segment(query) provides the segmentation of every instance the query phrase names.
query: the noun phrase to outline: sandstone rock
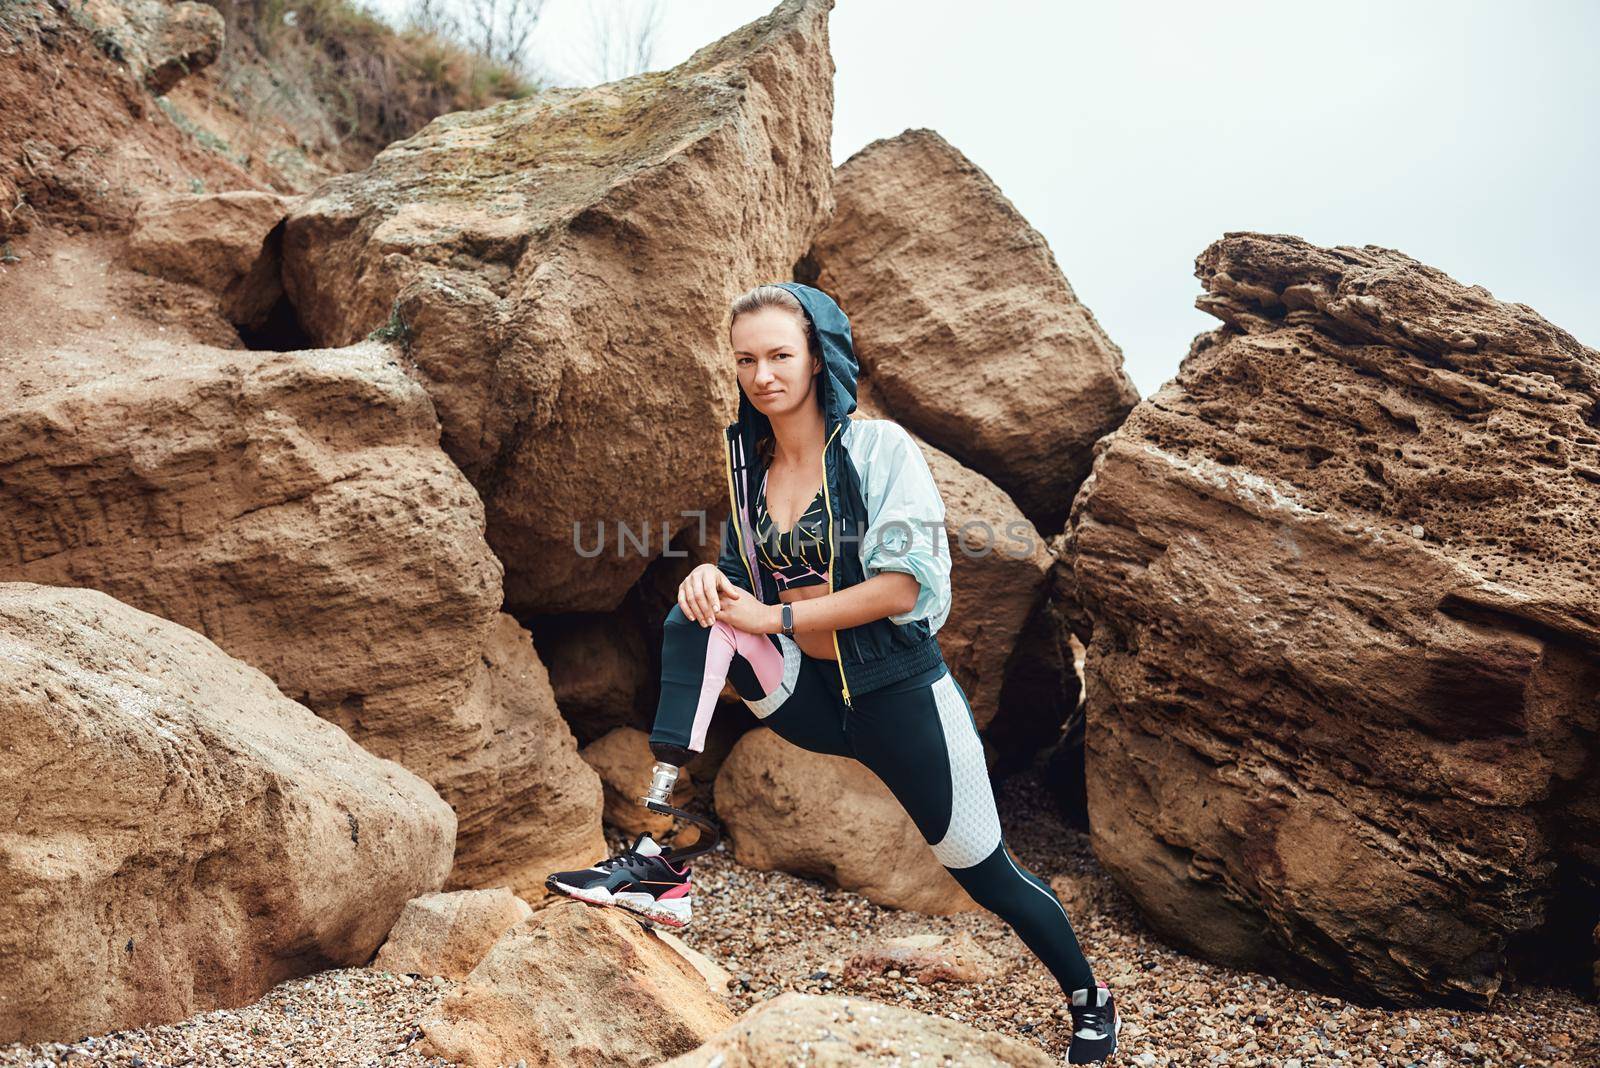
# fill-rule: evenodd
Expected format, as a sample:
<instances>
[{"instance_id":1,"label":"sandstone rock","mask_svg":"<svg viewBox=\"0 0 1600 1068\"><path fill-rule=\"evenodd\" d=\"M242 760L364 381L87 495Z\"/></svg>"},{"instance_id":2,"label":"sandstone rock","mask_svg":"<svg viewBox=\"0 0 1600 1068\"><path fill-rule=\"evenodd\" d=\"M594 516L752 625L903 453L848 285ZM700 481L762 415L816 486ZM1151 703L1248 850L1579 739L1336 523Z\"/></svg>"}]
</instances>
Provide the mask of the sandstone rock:
<instances>
[{"instance_id":1,"label":"sandstone rock","mask_svg":"<svg viewBox=\"0 0 1600 1068\"><path fill-rule=\"evenodd\" d=\"M880 779L857 760L809 752L784 740L768 729L753 730L738 741L717 775L714 788L715 808L726 826L734 857L744 866L823 879L882 904L933 914L951 914L979 907L935 857L919 829Z\"/></svg>"},{"instance_id":2,"label":"sandstone rock","mask_svg":"<svg viewBox=\"0 0 1600 1068\"><path fill-rule=\"evenodd\" d=\"M225 20L218 8L191 0L86 0L84 12L114 49L113 54L127 64L131 72L154 94L164 94L188 74L208 66L218 57L225 39Z\"/></svg>"},{"instance_id":3,"label":"sandstone rock","mask_svg":"<svg viewBox=\"0 0 1600 1068\"><path fill-rule=\"evenodd\" d=\"M1003 488L1032 523L1050 534L1061 530L1076 489L1089 470L1093 441L1115 428L1140 398L1122 368L1122 354L1075 295L1045 241L983 172L932 130L912 130L865 146L836 170L836 214L811 251L817 286L832 294L849 315L863 372L896 420Z\"/></svg>"},{"instance_id":4,"label":"sandstone rock","mask_svg":"<svg viewBox=\"0 0 1600 1068\"><path fill-rule=\"evenodd\" d=\"M964 931L953 935L928 934L889 938L854 954L845 964L844 973L847 977L877 976L893 969L922 983L941 981L978 984L998 975L998 963Z\"/></svg>"},{"instance_id":5,"label":"sandstone rock","mask_svg":"<svg viewBox=\"0 0 1600 1068\"><path fill-rule=\"evenodd\" d=\"M996 774L1003 776L1030 766L1039 752L1056 745L1073 717L1081 696L1081 681L1073 663L1076 640L1059 605L1047 596L1041 597L1019 629L1000 690L999 710L985 730L985 739L996 750ZM1054 789L1066 784L1047 783ZM1076 788L1082 789L1081 774Z\"/></svg>"},{"instance_id":6,"label":"sandstone rock","mask_svg":"<svg viewBox=\"0 0 1600 1068\"><path fill-rule=\"evenodd\" d=\"M503 1065L652 1064L694 1048L732 1021L733 1015L712 992L698 969L621 910L560 901L507 932L466 980L440 1003L437 1016L423 1021L423 1053L471 1066Z\"/></svg>"},{"instance_id":7,"label":"sandstone rock","mask_svg":"<svg viewBox=\"0 0 1600 1068\"><path fill-rule=\"evenodd\" d=\"M427 894L408 901L370 967L391 972L462 979L478 965L490 949L507 930L533 914L532 906L503 887L492 889Z\"/></svg>"},{"instance_id":8,"label":"sandstone rock","mask_svg":"<svg viewBox=\"0 0 1600 1068\"><path fill-rule=\"evenodd\" d=\"M1502 303L1398 252L1372 246L1323 249L1289 236L1230 233L1196 261L1206 292L1196 303L1227 325L1196 339L1177 376L1106 441L1073 511L1067 580L1089 616L1087 777L1096 853L1160 931L1199 954L1245 967L1295 968L1336 986L1394 999L1488 1003L1500 986L1508 942L1539 943L1552 958L1570 958L1584 938L1552 903L1568 893L1593 893L1600 870L1600 782L1592 774L1600 731L1600 566L1600 357L1524 305Z\"/></svg>"},{"instance_id":9,"label":"sandstone rock","mask_svg":"<svg viewBox=\"0 0 1600 1068\"><path fill-rule=\"evenodd\" d=\"M757 1005L700 1048L662 1064L660 1068L766 1068L773 1065L803 1063L838 1065L881 1063L948 1065L960 1068L1053 1068L1057 1063L1040 1049L1000 1034L879 1001L852 997L811 995L790 991Z\"/></svg>"},{"instance_id":10,"label":"sandstone rock","mask_svg":"<svg viewBox=\"0 0 1600 1068\"><path fill-rule=\"evenodd\" d=\"M535 644L550 669L551 684L562 714L581 745L589 745L617 727L649 727L654 708L656 681L650 670L651 660L636 620L624 617L625 607L610 615L583 614L538 617L531 620Z\"/></svg>"},{"instance_id":11,"label":"sandstone rock","mask_svg":"<svg viewBox=\"0 0 1600 1068\"><path fill-rule=\"evenodd\" d=\"M946 524L952 558L952 608L937 636L946 661L965 693L979 729L986 728L999 711L1001 692L1021 632L1035 608L1042 602L1052 556L1044 539L1000 487L941 452L919 441L946 507ZM1047 712L1050 706L1037 706L1027 712Z\"/></svg>"},{"instance_id":12,"label":"sandstone rock","mask_svg":"<svg viewBox=\"0 0 1600 1068\"><path fill-rule=\"evenodd\" d=\"M1063 874L1052 877L1049 881L1050 886L1070 915L1082 911L1099 910L1100 906L1099 896L1092 882L1088 879L1070 874Z\"/></svg>"},{"instance_id":13,"label":"sandstone rock","mask_svg":"<svg viewBox=\"0 0 1600 1068\"><path fill-rule=\"evenodd\" d=\"M701 976L705 980L708 990L719 996L727 993L733 978L732 974L711 958L689 946L671 932L657 928L653 932L656 937L682 956Z\"/></svg>"},{"instance_id":14,"label":"sandstone rock","mask_svg":"<svg viewBox=\"0 0 1600 1068\"><path fill-rule=\"evenodd\" d=\"M578 751L583 760L599 774L604 788L604 820L631 835L647 832L658 840L674 826L675 818L640 806L637 800L648 788L655 759L649 747L648 733L634 728L618 728ZM681 808L694 794L692 776L684 768L674 785L670 803Z\"/></svg>"},{"instance_id":15,"label":"sandstone rock","mask_svg":"<svg viewBox=\"0 0 1600 1068\"><path fill-rule=\"evenodd\" d=\"M537 906L550 896L543 883L548 872L585 867L607 851L601 825L605 793L598 775L578 754L576 741L559 714L544 666L534 650L528 633L508 614L498 613L480 652L481 669L474 676L472 690L460 704L413 728L397 758L426 771L456 808L460 821L456 867L448 884L451 889L504 885Z\"/></svg>"},{"instance_id":16,"label":"sandstone rock","mask_svg":"<svg viewBox=\"0 0 1600 1068\"><path fill-rule=\"evenodd\" d=\"M728 303L756 281L787 277L832 207L830 145L833 66L826 39L831 0L785 0L771 13L697 52L678 67L586 89L555 89L483 110L449 114L383 151L366 171L327 182L289 216L285 235L285 284L307 330L320 344L347 344L395 316L408 333L410 366L439 407L445 447L485 498L489 542L507 565L507 606L522 614L613 609L663 546L662 534L688 526L681 512L718 505L726 491L717 429L734 416L738 391L726 334ZM624 521L632 537L650 539L642 552L619 536Z\"/></svg>"},{"instance_id":17,"label":"sandstone rock","mask_svg":"<svg viewBox=\"0 0 1600 1068\"><path fill-rule=\"evenodd\" d=\"M166 194L148 197L139 205L129 237L127 260L138 270L197 285L217 295L224 315L233 323L250 327L260 326L282 294L280 249L274 233L295 199L266 192L236 191L213 194Z\"/></svg>"},{"instance_id":18,"label":"sandstone rock","mask_svg":"<svg viewBox=\"0 0 1600 1068\"><path fill-rule=\"evenodd\" d=\"M206 147L175 124L156 116L157 104L124 66L109 57L119 49L116 38L89 20L82 4L10 3L5 6L8 31L3 30L6 50L5 74L0 83L0 197L0 234L32 272L38 269L37 249L64 233L126 228L139 199L149 190L191 187L197 181L212 189L256 187L256 183L234 161ZM0 289L16 289L15 277L0 284ZM15 237L32 233L34 240L19 244Z\"/></svg>"},{"instance_id":19,"label":"sandstone rock","mask_svg":"<svg viewBox=\"0 0 1600 1068\"><path fill-rule=\"evenodd\" d=\"M399 765L369 755L338 729L283 696L268 676L229 657L202 635L89 590L3 582L0 595L0 827L0 1042L74 1040L84 1034L177 1020L196 1012L247 1004L284 979L368 960L409 898L438 888L450 870L456 819L432 788Z\"/></svg>"},{"instance_id":20,"label":"sandstone rock","mask_svg":"<svg viewBox=\"0 0 1600 1068\"><path fill-rule=\"evenodd\" d=\"M396 350L370 341L344 350L289 353L245 352L177 342L94 338L75 345L12 352L0 368L0 384L12 401L0 415L0 501L9 522L0 536L0 578L91 587L205 634L230 654L268 673L287 694L341 726L371 752L400 762L437 786L460 818L458 866L451 886L504 885L539 895L546 863L591 858L603 850L599 778L578 758L526 633L499 613L501 568L484 541L481 500L437 445L438 425L426 394L399 369Z\"/></svg>"}]
</instances>

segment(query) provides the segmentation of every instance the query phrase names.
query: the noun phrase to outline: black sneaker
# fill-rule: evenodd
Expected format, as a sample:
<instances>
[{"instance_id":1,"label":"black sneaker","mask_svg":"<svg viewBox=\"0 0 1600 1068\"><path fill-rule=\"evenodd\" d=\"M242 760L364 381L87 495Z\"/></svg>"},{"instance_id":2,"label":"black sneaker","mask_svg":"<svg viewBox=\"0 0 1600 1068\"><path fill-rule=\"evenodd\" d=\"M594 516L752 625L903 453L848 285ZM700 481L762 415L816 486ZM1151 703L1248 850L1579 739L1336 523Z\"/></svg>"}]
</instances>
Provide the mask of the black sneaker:
<instances>
[{"instance_id":1,"label":"black sneaker","mask_svg":"<svg viewBox=\"0 0 1600 1068\"><path fill-rule=\"evenodd\" d=\"M1068 1060L1068 1064L1083 1064L1101 1061L1116 1050L1118 1034L1121 1024L1110 989L1101 981L1094 989L1080 988L1072 991L1069 1008L1073 1021L1073 1029Z\"/></svg>"},{"instance_id":2,"label":"black sneaker","mask_svg":"<svg viewBox=\"0 0 1600 1068\"><path fill-rule=\"evenodd\" d=\"M676 867L662 855L662 848L646 833L640 833L633 845L587 869L553 873L546 878L546 886L551 890L592 904L622 907L649 920L670 927L685 927L691 920L690 866Z\"/></svg>"}]
</instances>

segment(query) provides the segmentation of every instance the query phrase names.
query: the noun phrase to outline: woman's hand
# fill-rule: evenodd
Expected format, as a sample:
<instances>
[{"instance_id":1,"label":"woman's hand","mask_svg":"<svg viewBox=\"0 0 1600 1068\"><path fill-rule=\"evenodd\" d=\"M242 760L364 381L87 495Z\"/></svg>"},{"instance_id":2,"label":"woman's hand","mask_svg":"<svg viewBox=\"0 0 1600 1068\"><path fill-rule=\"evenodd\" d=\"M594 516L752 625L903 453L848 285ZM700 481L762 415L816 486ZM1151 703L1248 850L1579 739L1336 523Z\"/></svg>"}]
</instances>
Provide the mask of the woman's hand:
<instances>
[{"instance_id":1,"label":"woman's hand","mask_svg":"<svg viewBox=\"0 0 1600 1068\"><path fill-rule=\"evenodd\" d=\"M722 607L716 614L716 620L726 622L736 628L753 634L776 633L781 627L779 606L765 604L749 593L737 587L730 589L731 597L723 597Z\"/></svg>"},{"instance_id":2,"label":"woman's hand","mask_svg":"<svg viewBox=\"0 0 1600 1068\"><path fill-rule=\"evenodd\" d=\"M754 600L733 584L714 563L704 563L693 569L680 585L677 597L678 606L688 618L708 627L717 621L717 612L724 601L736 594Z\"/></svg>"}]
</instances>

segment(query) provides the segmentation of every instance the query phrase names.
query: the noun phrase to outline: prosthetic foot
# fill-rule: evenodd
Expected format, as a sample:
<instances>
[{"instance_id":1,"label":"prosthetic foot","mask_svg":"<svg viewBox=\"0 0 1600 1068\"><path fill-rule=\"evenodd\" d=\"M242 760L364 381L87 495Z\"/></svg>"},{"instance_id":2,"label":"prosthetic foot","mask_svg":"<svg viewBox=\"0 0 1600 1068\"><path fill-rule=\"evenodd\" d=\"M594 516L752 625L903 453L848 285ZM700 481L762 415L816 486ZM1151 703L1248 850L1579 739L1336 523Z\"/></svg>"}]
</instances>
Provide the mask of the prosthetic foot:
<instances>
[{"instance_id":1,"label":"prosthetic foot","mask_svg":"<svg viewBox=\"0 0 1600 1068\"><path fill-rule=\"evenodd\" d=\"M693 915L688 859L714 849L720 840L720 828L712 821L666 803L679 772L679 766L661 761L653 765L651 786L638 803L652 810L690 821L710 833L692 848L666 851L647 833L641 833L630 847L584 870L551 873L546 880L547 889L596 905L620 907L634 914L646 926L686 927Z\"/></svg>"}]
</instances>

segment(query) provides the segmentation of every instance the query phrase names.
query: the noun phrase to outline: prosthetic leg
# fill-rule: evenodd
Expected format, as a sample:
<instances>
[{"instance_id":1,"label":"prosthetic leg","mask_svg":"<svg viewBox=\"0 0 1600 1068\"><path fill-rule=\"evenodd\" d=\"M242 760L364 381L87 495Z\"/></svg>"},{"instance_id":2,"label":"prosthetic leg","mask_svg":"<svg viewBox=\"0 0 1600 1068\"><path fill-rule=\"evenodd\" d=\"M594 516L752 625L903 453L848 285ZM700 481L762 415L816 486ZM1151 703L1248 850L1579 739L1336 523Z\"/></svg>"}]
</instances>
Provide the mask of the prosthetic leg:
<instances>
[{"instance_id":1,"label":"prosthetic leg","mask_svg":"<svg viewBox=\"0 0 1600 1068\"><path fill-rule=\"evenodd\" d=\"M667 803L682 767L693 754L688 749L654 742L651 747L658 759L652 768L651 781L644 795L637 798L639 804L651 810L689 821L709 833L693 846L685 849L673 849L664 854L665 859L679 866L685 860L714 850L720 842L720 829L715 822Z\"/></svg>"},{"instance_id":2,"label":"prosthetic leg","mask_svg":"<svg viewBox=\"0 0 1600 1068\"><path fill-rule=\"evenodd\" d=\"M650 785L638 802L650 810L689 821L709 833L690 847L666 851L647 833L640 833L631 846L584 869L551 873L545 880L548 890L595 905L617 906L633 914L647 928L659 924L678 929L690 923L692 912L691 871L687 860L716 848L721 839L717 823L668 803L682 766L694 753L669 743L652 743L652 750L658 759L653 767Z\"/></svg>"}]
</instances>

